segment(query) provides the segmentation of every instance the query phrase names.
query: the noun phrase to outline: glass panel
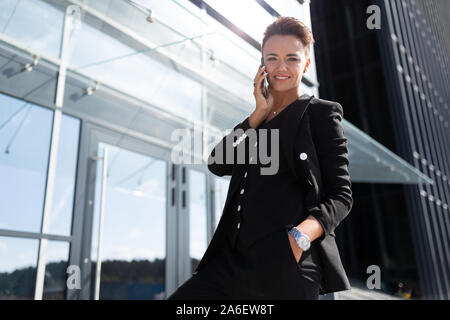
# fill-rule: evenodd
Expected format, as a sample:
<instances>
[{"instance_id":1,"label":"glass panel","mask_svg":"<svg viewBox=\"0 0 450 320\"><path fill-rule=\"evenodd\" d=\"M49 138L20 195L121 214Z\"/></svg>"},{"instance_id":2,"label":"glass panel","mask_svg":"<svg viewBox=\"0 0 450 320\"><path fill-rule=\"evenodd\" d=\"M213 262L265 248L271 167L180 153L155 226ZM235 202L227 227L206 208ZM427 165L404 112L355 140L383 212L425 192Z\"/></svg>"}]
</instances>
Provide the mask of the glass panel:
<instances>
[{"instance_id":1,"label":"glass panel","mask_svg":"<svg viewBox=\"0 0 450 320\"><path fill-rule=\"evenodd\" d=\"M214 211L215 215L215 228L216 228L220 220L222 214L226 199L228 191L230 180L229 178L215 177L214 178L215 185L214 189L215 205Z\"/></svg>"},{"instance_id":2,"label":"glass panel","mask_svg":"<svg viewBox=\"0 0 450 320\"><path fill-rule=\"evenodd\" d=\"M2 197L0 204L0 229L11 229L23 231L38 232L40 231L43 210L49 154L53 112L4 95L0 95L0 178L0 193Z\"/></svg>"},{"instance_id":3,"label":"glass panel","mask_svg":"<svg viewBox=\"0 0 450 320\"><path fill-rule=\"evenodd\" d=\"M125 1L112 1L84 0L83 2L92 8L101 12L110 18L124 26L136 32L156 45L160 46L168 43L181 40L187 37L195 37L202 34L202 28L205 24L196 17L188 12L186 9L175 1L147 0L132 0L137 4L152 11L152 14L155 18L152 24L146 20L147 14L143 11ZM182 30L184 35L182 36L174 32L167 33L167 25L174 30ZM199 59L199 55L195 58Z\"/></svg>"},{"instance_id":4,"label":"glass panel","mask_svg":"<svg viewBox=\"0 0 450 320\"><path fill-rule=\"evenodd\" d=\"M52 210L50 217L49 234L71 235L71 227L75 185L78 150L78 145L80 125L79 120L69 116L63 115L61 120L61 124L56 171Z\"/></svg>"},{"instance_id":5,"label":"glass panel","mask_svg":"<svg viewBox=\"0 0 450 320\"><path fill-rule=\"evenodd\" d=\"M300 83L300 86L302 94L305 93L311 95L315 95L313 96L317 97L316 88L314 87L309 87L304 84L305 83Z\"/></svg>"},{"instance_id":6,"label":"glass panel","mask_svg":"<svg viewBox=\"0 0 450 320\"><path fill-rule=\"evenodd\" d=\"M65 298L67 274L68 261L69 257L69 242L48 241L47 248L45 253L46 257L46 264L43 297L44 300L64 300Z\"/></svg>"},{"instance_id":7,"label":"glass panel","mask_svg":"<svg viewBox=\"0 0 450 320\"><path fill-rule=\"evenodd\" d=\"M87 14L79 29L74 31L70 44L69 62L75 69L91 76L145 101L160 106L184 117L195 119L201 119L201 84L183 75L167 61L163 59L166 63L157 60L161 56L155 52L151 52L156 48L145 48L141 45L129 46L130 40L128 35L118 35L116 30L106 26L100 30L94 27L99 22ZM171 42L166 36L164 46L166 50L169 46L176 56L188 55L192 58L201 56L199 50L192 52L193 47L189 47L185 42L180 42L184 37L176 34L176 40ZM101 50L94 50L92 46L94 42ZM109 2L114 9L116 2ZM154 29L154 35L159 34Z\"/></svg>"},{"instance_id":8,"label":"glass panel","mask_svg":"<svg viewBox=\"0 0 450 320\"><path fill-rule=\"evenodd\" d=\"M64 13L47 3L37 0L2 0L0 3L0 32L23 43L28 48L53 57L59 57L61 39L64 16Z\"/></svg>"},{"instance_id":9,"label":"glass panel","mask_svg":"<svg viewBox=\"0 0 450 320\"><path fill-rule=\"evenodd\" d=\"M284 16L292 16L297 18L301 20L302 21L300 17L299 16L303 10L303 6L305 5L299 4L301 3L296 0L266 0L264 1L268 4L281 15Z\"/></svg>"},{"instance_id":10,"label":"glass panel","mask_svg":"<svg viewBox=\"0 0 450 320\"><path fill-rule=\"evenodd\" d=\"M254 0L230 0L226 1L218 0L206 0L204 1L233 23L256 40L262 43L263 33L268 25L273 22L275 18L273 17ZM249 18L249 13L251 13L251 18Z\"/></svg>"},{"instance_id":11,"label":"glass panel","mask_svg":"<svg viewBox=\"0 0 450 320\"><path fill-rule=\"evenodd\" d=\"M34 294L36 278L37 257L39 240L4 237L0 237L0 299L34 299Z\"/></svg>"},{"instance_id":12,"label":"glass panel","mask_svg":"<svg viewBox=\"0 0 450 320\"><path fill-rule=\"evenodd\" d=\"M100 143L98 156L103 156L104 148L108 147L108 164L105 199L101 265L100 299L162 299L165 294L166 222L166 183L167 167L166 162L111 145ZM98 162L97 172L92 252L92 265L91 296L94 297L95 271L97 258L102 172L102 161Z\"/></svg>"},{"instance_id":13,"label":"glass panel","mask_svg":"<svg viewBox=\"0 0 450 320\"><path fill-rule=\"evenodd\" d=\"M208 96L208 108L218 109L217 113L225 114L227 119L237 114L248 114L254 100L253 95L252 79L258 67L260 54L257 50L211 17L205 17L205 22L200 19L198 8L188 1L151 1L143 0L138 2L153 11L155 18L154 23L147 23L145 14L123 0L104 2L85 0L84 3L111 19L117 24L130 30L130 34L100 21L88 13L84 16L81 29L74 31L70 46L71 54L70 63L75 72L85 73L156 106L189 118L201 119L201 84L204 78L209 95L215 94L217 103L211 104ZM205 47L206 59L203 72L201 62L201 46ZM92 50L92 43L107 49L99 51ZM213 110L212 117L207 117L209 123L215 123L216 117ZM218 92L218 87L226 90ZM177 90L172 89L176 82Z\"/></svg>"},{"instance_id":14,"label":"glass panel","mask_svg":"<svg viewBox=\"0 0 450 320\"><path fill-rule=\"evenodd\" d=\"M227 28L211 17L207 16L201 17L200 10L194 5L188 1L182 1L176 0L163 2L156 0L139 0L140 3L153 11L157 21L162 21L162 24L169 26L170 30L166 27L159 36L166 38L176 31L177 33L181 34L186 38L194 37L200 35L205 35L201 38L195 38L191 45L196 46L203 46L206 52L207 58L205 65L206 69L206 74L214 79L223 87L230 90L238 96L247 100L254 97L252 95L253 89L249 90L251 85L253 76L257 69L260 55L259 51L257 50ZM197 66L198 56L184 52L182 58L192 66ZM211 63L210 57L214 57L214 62ZM152 33L152 41L156 37ZM169 51L173 46L168 46Z\"/></svg>"},{"instance_id":15,"label":"glass panel","mask_svg":"<svg viewBox=\"0 0 450 320\"><path fill-rule=\"evenodd\" d=\"M224 26L219 25L213 27L221 31L210 35L206 35L204 45L214 53L214 57L217 62L209 65L212 67L222 66L222 70L227 73L231 77L235 78L235 82L240 81L246 87L249 81L252 85L252 80L259 66L261 53L255 48L233 33ZM228 89L228 82L223 84ZM237 88L232 90L238 90Z\"/></svg>"},{"instance_id":16,"label":"glass panel","mask_svg":"<svg viewBox=\"0 0 450 320\"><path fill-rule=\"evenodd\" d=\"M206 185L206 177L204 173L193 170L189 170L190 177L189 180L189 216L190 254L192 271L194 271L206 250L207 244L207 226Z\"/></svg>"},{"instance_id":17,"label":"glass panel","mask_svg":"<svg viewBox=\"0 0 450 320\"><path fill-rule=\"evenodd\" d=\"M311 28L310 14L309 9L309 3L300 4L300 2L296 0L265 0L266 4L267 3L278 12L281 16L291 16L297 18Z\"/></svg>"},{"instance_id":18,"label":"glass panel","mask_svg":"<svg viewBox=\"0 0 450 320\"><path fill-rule=\"evenodd\" d=\"M344 134L348 140L349 171L352 182L389 183L401 183L405 184L426 183L432 183L431 179L407 162L385 147L346 120L343 121Z\"/></svg>"}]
</instances>

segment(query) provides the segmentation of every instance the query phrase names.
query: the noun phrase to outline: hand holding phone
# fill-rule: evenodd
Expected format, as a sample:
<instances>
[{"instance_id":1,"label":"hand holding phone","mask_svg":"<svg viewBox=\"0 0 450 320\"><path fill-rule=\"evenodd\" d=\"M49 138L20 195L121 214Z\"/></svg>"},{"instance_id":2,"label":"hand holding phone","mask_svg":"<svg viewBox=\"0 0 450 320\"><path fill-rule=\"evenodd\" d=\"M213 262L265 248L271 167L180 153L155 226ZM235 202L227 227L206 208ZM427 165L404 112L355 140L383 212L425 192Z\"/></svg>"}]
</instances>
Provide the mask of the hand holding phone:
<instances>
[{"instance_id":1,"label":"hand holding phone","mask_svg":"<svg viewBox=\"0 0 450 320\"><path fill-rule=\"evenodd\" d=\"M249 123L252 128L256 128L266 119L270 112L273 106L274 100L272 95L269 90L269 85L267 79L268 74L265 70L263 58L261 56L261 67L260 65L253 81L254 85L253 93L255 98L256 106L255 110L249 118Z\"/></svg>"},{"instance_id":2,"label":"hand holding phone","mask_svg":"<svg viewBox=\"0 0 450 320\"><path fill-rule=\"evenodd\" d=\"M263 94L266 99L268 98L268 83L267 78L264 78L262 82L262 88L261 86L262 92ZM265 58L261 57L261 66L264 66L264 59ZM267 73L266 70L265 73Z\"/></svg>"}]
</instances>

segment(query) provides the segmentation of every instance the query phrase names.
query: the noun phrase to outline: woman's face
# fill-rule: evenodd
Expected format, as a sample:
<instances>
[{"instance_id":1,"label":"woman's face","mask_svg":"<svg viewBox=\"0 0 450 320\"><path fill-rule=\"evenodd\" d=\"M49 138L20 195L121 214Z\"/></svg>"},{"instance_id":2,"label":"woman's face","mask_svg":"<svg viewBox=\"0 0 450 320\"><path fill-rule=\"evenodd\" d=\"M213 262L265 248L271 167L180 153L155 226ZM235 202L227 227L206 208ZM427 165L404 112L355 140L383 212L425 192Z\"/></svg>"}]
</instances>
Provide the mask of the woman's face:
<instances>
[{"instance_id":1,"label":"woman's face","mask_svg":"<svg viewBox=\"0 0 450 320\"><path fill-rule=\"evenodd\" d=\"M303 75L306 71L310 63L310 58L306 58L304 48L302 42L296 37L292 35L275 35L268 38L264 46L263 51L264 62L268 76L268 81L272 90L279 91L286 91L294 88L298 88L300 84ZM277 76L285 76L279 79Z\"/></svg>"}]
</instances>

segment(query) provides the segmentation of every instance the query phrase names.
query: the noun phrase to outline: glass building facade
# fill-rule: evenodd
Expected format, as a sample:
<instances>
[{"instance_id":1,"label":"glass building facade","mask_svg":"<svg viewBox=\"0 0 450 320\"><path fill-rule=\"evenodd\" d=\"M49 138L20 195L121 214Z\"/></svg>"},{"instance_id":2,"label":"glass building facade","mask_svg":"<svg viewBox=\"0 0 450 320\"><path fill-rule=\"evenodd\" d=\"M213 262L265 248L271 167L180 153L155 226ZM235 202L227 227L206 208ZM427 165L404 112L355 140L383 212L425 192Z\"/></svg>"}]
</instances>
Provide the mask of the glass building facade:
<instances>
[{"instance_id":1,"label":"glass building facade","mask_svg":"<svg viewBox=\"0 0 450 320\"><path fill-rule=\"evenodd\" d=\"M212 147L224 134L253 111L253 77L259 65L262 31L279 15L291 15L300 19L313 29L309 1L226 1L148 0L4 0L0 4L0 299L164 299L191 275L207 247L219 220L226 197L229 179L216 177L207 170L205 160ZM345 119L344 128L348 137L352 181L427 185L433 182L428 176ZM319 97L319 85L313 47L310 66L301 83L303 92ZM191 138L184 151L191 163L175 162L173 152L180 130ZM248 12L252 12L252 20L247 19Z\"/></svg>"}]
</instances>

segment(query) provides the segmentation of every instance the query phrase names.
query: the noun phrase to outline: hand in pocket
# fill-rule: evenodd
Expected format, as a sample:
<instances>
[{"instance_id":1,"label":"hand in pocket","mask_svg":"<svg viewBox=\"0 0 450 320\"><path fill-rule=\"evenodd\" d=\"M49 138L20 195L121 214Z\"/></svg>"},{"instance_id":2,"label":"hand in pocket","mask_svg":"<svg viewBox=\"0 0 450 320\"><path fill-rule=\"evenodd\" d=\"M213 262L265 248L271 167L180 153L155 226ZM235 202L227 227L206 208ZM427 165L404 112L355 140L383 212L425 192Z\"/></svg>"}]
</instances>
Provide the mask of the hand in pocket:
<instances>
[{"instance_id":1,"label":"hand in pocket","mask_svg":"<svg viewBox=\"0 0 450 320\"><path fill-rule=\"evenodd\" d=\"M288 234L289 240L291 247L291 249L293 253L298 264L301 258L303 251L301 248L299 248L295 240L294 236L289 233Z\"/></svg>"}]
</instances>

